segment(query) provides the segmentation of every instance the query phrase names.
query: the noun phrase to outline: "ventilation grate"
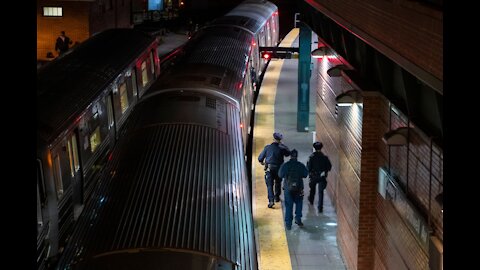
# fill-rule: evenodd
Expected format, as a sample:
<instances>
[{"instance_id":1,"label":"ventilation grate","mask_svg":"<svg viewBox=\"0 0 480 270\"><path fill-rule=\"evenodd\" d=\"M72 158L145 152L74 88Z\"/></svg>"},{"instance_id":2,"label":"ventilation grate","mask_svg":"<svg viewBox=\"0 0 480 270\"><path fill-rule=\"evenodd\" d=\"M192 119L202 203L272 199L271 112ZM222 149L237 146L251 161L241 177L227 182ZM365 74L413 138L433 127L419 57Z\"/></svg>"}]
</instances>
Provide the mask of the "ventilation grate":
<instances>
[{"instance_id":1,"label":"ventilation grate","mask_svg":"<svg viewBox=\"0 0 480 270\"><path fill-rule=\"evenodd\" d=\"M211 98L208 98L207 96L206 101L206 106L211 108L216 109L216 100Z\"/></svg>"}]
</instances>

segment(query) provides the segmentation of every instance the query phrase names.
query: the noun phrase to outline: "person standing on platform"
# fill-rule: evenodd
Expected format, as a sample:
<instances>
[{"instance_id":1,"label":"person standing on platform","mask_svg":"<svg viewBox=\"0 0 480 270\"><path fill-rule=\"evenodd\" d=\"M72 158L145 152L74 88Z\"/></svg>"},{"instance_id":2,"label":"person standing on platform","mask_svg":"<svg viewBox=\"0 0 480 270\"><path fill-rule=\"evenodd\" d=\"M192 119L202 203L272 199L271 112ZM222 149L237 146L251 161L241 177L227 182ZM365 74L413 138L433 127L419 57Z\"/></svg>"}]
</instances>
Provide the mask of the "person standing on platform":
<instances>
[{"instance_id":1,"label":"person standing on platform","mask_svg":"<svg viewBox=\"0 0 480 270\"><path fill-rule=\"evenodd\" d=\"M323 198L324 190L327 185L327 179L328 173L332 167L331 163L328 157L321 152L323 145L321 142L314 142L313 146L315 150L309 157L307 164L307 168L309 173L310 179L309 183L310 191L308 198L309 204L313 205L315 195L316 191L315 188L318 183L318 192L319 196L318 207L318 212L321 213L323 212Z\"/></svg>"},{"instance_id":2,"label":"person standing on platform","mask_svg":"<svg viewBox=\"0 0 480 270\"><path fill-rule=\"evenodd\" d=\"M66 36L64 31L61 31L61 32L60 36L56 39L55 50L56 51L61 55L68 51L69 50L69 46L73 43L72 42L68 36Z\"/></svg>"},{"instance_id":3,"label":"person standing on platform","mask_svg":"<svg viewBox=\"0 0 480 270\"><path fill-rule=\"evenodd\" d=\"M289 156L290 152L289 148L285 145L281 143L283 136L281 133L273 132L274 142L270 144L265 146L263 150L258 157L258 161L263 165L265 165L265 179L267 187L268 197L269 202L268 204L268 208L272 208L274 204L274 199L276 202L280 202L281 188L281 179L278 175L278 170L284 161L284 156Z\"/></svg>"},{"instance_id":4,"label":"person standing on platform","mask_svg":"<svg viewBox=\"0 0 480 270\"><path fill-rule=\"evenodd\" d=\"M293 205L295 202L295 222L298 226L302 227L304 225L301 220L302 216L303 198L304 194L303 190L304 190L303 178L308 177L308 171L305 165L297 160L298 154L297 150L293 149L291 152L291 159L287 162L281 165L278 174L280 177L284 179L284 189L285 207L286 205L285 214L285 225L287 230L291 230L292 223L293 217Z\"/></svg>"}]
</instances>

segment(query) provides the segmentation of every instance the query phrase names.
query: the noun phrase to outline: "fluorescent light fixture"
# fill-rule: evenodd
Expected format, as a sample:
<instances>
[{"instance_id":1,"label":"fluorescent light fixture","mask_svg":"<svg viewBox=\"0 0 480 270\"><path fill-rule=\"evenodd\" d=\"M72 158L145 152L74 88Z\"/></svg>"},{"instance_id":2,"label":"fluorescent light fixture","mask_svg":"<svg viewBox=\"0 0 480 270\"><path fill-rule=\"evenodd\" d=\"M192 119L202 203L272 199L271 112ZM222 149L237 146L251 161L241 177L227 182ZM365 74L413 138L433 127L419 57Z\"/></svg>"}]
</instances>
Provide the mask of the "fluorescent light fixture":
<instances>
[{"instance_id":1,"label":"fluorescent light fixture","mask_svg":"<svg viewBox=\"0 0 480 270\"><path fill-rule=\"evenodd\" d=\"M327 47L320 47L316 49L311 52L311 54L312 58L321 58L325 56L327 49Z\"/></svg>"},{"instance_id":2,"label":"fluorescent light fixture","mask_svg":"<svg viewBox=\"0 0 480 270\"><path fill-rule=\"evenodd\" d=\"M340 64L327 70L327 74L331 77L337 77L341 76L341 71L344 70L350 69L349 67L343 64Z\"/></svg>"},{"instance_id":3,"label":"fluorescent light fixture","mask_svg":"<svg viewBox=\"0 0 480 270\"><path fill-rule=\"evenodd\" d=\"M407 144L408 142L407 137L409 128L407 127L401 127L394 130L392 130L384 134L383 138L382 136L382 141L386 144L390 146L403 146Z\"/></svg>"},{"instance_id":4,"label":"fluorescent light fixture","mask_svg":"<svg viewBox=\"0 0 480 270\"><path fill-rule=\"evenodd\" d=\"M360 103L361 101L361 94L359 90L352 89L352 90L347 91L337 96L335 100L336 100L337 106L341 107L344 106L351 106L355 103Z\"/></svg>"}]
</instances>

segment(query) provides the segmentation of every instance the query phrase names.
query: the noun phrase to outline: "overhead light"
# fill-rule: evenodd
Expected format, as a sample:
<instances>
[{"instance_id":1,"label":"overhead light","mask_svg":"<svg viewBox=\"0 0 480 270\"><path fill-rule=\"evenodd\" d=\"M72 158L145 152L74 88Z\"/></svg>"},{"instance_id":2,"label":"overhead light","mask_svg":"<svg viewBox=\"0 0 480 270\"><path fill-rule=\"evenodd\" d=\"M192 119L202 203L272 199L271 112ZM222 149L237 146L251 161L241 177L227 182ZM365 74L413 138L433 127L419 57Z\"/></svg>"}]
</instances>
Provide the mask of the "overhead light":
<instances>
[{"instance_id":1,"label":"overhead light","mask_svg":"<svg viewBox=\"0 0 480 270\"><path fill-rule=\"evenodd\" d=\"M361 94L359 90L352 89L341 94L336 97L336 102L337 106L352 106L352 104L361 102Z\"/></svg>"},{"instance_id":2,"label":"overhead light","mask_svg":"<svg viewBox=\"0 0 480 270\"><path fill-rule=\"evenodd\" d=\"M408 131L409 127L401 127L394 130L392 130L384 134L383 138L382 136L382 141L386 144L390 146L402 146L407 144L408 143L407 139Z\"/></svg>"},{"instance_id":3,"label":"overhead light","mask_svg":"<svg viewBox=\"0 0 480 270\"><path fill-rule=\"evenodd\" d=\"M327 49L327 47L323 46L324 47L320 47L312 51L311 54L312 58L321 58L325 56Z\"/></svg>"},{"instance_id":4,"label":"overhead light","mask_svg":"<svg viewBox=\"0 0 480 270\"><path fill-rule=\"evenodd\" d=\"M327 74L331 77L337 77L341 76L341 71L344 70L350 69L349 67L343 64L340 64L327 70Z\"/></svg>"}]
</instances>

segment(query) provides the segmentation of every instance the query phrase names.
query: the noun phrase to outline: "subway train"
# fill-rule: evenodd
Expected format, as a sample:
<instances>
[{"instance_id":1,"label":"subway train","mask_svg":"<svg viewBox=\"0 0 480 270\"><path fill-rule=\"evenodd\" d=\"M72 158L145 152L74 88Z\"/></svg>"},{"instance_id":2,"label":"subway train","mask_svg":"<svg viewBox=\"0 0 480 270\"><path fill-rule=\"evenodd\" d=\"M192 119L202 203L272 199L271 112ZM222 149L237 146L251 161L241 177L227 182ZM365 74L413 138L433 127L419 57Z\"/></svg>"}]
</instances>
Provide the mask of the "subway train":
<instances>
[{"instance_id":1,"label":"subway train","mask_svg":"<svg viewBox=\"0 0 480 270\"><path fill-rule=\"evenodd\" d=\"M37 155L36 164L37 184L37 269L43 269L61 253L86 202L101 174L110 152L119 136L120 131L132 109L159 75L159 59L156 52L158 44L154 37L132 29L112 29L96 34L64 55L41 67L37 72Z\"/></svg>"},{"instance_id":2,"label":"subway train","mask_svg":"<svg viewBox=\"0 0 480 270\"><path fill-rule=\"evenodd\" d=\"M245 152L253 105L254 81L259 72L265 65L265 61L259 57L259 46L278 46L278 8L270 2L261 0L247 0L222 17L201 28L185 45L185 53L181 60L149 88L127 120L120 138L112 152L97 186L79 219L72 235L58 264L56 269L196 269L200 270L243 269L258 269L249 183L245 159Z\"/></svg>"}]
</instances>

